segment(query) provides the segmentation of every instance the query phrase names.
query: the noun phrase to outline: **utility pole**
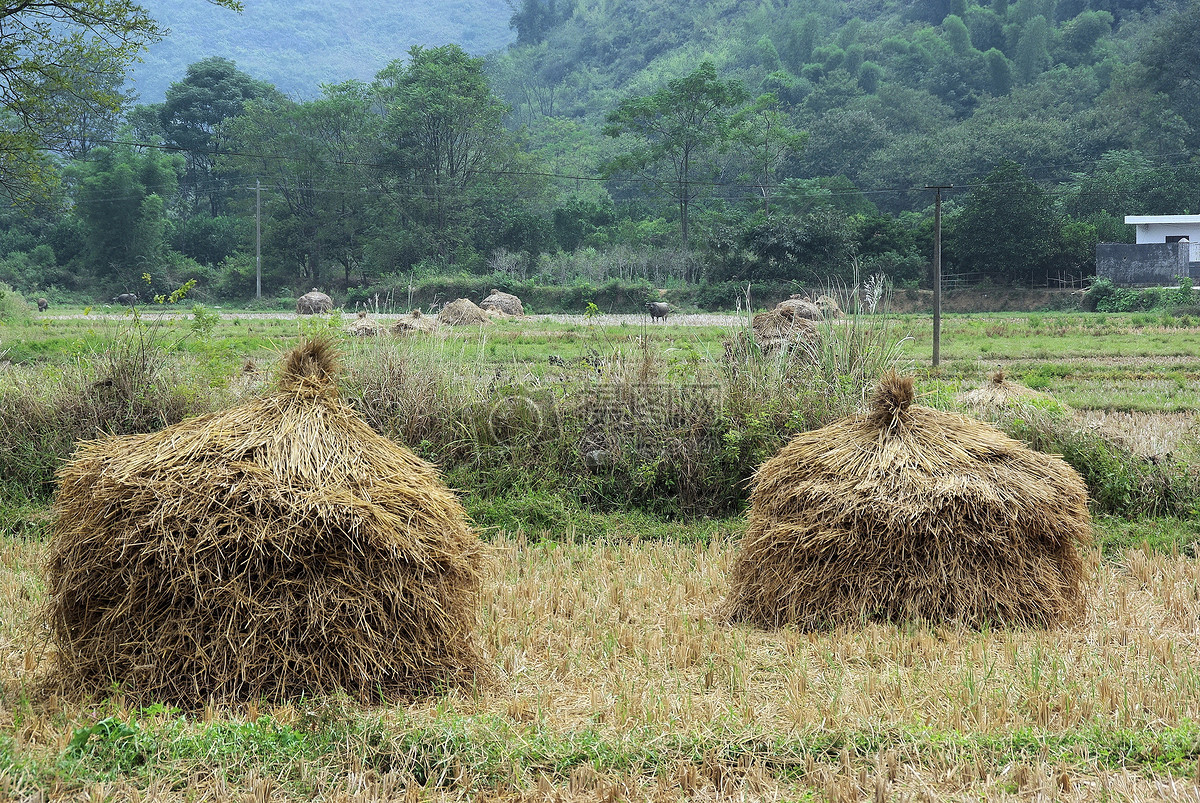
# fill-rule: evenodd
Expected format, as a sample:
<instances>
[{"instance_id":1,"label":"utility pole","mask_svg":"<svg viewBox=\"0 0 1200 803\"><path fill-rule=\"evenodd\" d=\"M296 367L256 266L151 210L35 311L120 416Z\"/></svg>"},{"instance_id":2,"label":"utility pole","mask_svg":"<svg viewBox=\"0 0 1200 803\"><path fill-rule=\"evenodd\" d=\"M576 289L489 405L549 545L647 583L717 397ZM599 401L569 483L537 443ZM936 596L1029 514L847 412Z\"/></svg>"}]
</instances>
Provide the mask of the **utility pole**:
<instances>
[{"instance_id":1,"label":"utility pole","mask_svg":"<svg viewBox=\"0 0 1200 803\"><path fill-rule=\"evenodd\" d=\"M935 232L934 243L933 276L934 307L933 314L933 342L932 365L936 367L940 365L941 307L941 297L942 293L941 282L941 190L952 188L953 185L926 185L925 189L932 189L936 191L935 198Z\"/></svg>"},{"instance_id":2,"label":"utility pole","mask_svg":"<svg viewBox=\"0 0 1200 803\"><path fill-rule=\"evenodd\" d=\"M259 179L256 179L256 283L256 299L261 299L261 183Z\"/></svg>"}]
</instances>

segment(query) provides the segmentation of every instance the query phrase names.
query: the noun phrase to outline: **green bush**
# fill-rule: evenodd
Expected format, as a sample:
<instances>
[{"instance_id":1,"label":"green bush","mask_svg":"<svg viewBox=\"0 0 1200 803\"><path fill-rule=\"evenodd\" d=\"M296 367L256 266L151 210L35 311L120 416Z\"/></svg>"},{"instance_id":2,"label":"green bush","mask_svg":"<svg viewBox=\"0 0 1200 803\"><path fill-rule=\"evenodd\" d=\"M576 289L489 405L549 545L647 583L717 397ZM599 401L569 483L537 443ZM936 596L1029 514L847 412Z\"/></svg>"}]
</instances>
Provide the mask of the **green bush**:
<instances>
[{"instance_id":1,"label":"green bush","mask_svg":"<svg viewBox=\"0 0 1200 803\"><path fill-rule=\"evenodd\" d=\"M29 304L22 295L7 284L0 282L0 323L11 324L26 323L32 319L32 312Z\"/></svg>"},{"instance_id":2,"label":"green bush","mask_svg":"<svg viewBox=\"0 0 1200 803\"><path fill-rule=\"evenodd\" d=\"M1176 458L1147 459L1095 432L1081 429L1065 416L1030 411L1001 424L1008 433L1040 451L1059 455L1080 474L1087 485L1094 512L1133 518L1163 516L1189 518L1200 512L1200 471L1186 461Z\"/></svg>"}]
</instances>

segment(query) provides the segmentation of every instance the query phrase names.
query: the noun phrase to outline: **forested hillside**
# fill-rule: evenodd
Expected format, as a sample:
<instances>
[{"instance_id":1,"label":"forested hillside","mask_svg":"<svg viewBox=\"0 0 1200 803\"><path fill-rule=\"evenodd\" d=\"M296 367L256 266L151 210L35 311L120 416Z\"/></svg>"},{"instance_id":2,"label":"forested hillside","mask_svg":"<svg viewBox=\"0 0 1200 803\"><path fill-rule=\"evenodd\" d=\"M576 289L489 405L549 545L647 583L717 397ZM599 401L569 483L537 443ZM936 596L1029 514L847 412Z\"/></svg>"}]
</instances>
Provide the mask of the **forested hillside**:
<instances>
[{"instance_id":1,"label":"forested hillside","mask_svg":"<svg viewBox=\"0 0 1200 803\"><path fill-rule=\"evenodd\" d=\"M283 299L319 286L350 300L407 293L414 286L578 286L574 303L584 304L601 282L624 282L618 297L633 303L656 288L673 285L699 306L730 307L749 282L780 292L879 275L902 287L928 283L932 250L932 186L943 186L945 271L976 281L1043 286L1094 274L1097 242L1131 240L1123 215L1198 212L1200 126L1200 5L1174 0L805 0L677 0L523 0L506 8L516 39L512 46L478 59L459 46L417 47L352 81L334 69L317 96L290 97L285 82L221 57L202 58L171 77L162 103L133 105L117 115L82 117L54 149L59 183L49 183L37 213L10 211L0 223L0 280L30 293L103 296L149 284L160 293L194 277L201 298L247 300L253 293L255 186L261 187L264 293ZM281 54L295 38L267 38ZM312 56L306 64L314 76L324 69Z\"/></svg>"},{"instance_id":2,"label":"forested hillside","mask_svg":"<svg viewBox=\"0 0 1200 803\"><path fill-rule=\"evenodd\" d=\"M143 63L135 66L132 83L144 102L161 102L169 84L182 78L187 65L211 56L228 57L254 77L274 84L282 93L301 98L316 97L322 83L336 83L350 79L369 80L389 62L403 55L414 44L434 46L457 42L469 53L480 55L501 49L514 38L508 22L512 12L504 0L445 0L435 3L406 0L291 0L249 0L241 14L193 0L146 0L145 5L155 19L171 29L169 37L150 47Z\"/></svg>"}]
</instances>

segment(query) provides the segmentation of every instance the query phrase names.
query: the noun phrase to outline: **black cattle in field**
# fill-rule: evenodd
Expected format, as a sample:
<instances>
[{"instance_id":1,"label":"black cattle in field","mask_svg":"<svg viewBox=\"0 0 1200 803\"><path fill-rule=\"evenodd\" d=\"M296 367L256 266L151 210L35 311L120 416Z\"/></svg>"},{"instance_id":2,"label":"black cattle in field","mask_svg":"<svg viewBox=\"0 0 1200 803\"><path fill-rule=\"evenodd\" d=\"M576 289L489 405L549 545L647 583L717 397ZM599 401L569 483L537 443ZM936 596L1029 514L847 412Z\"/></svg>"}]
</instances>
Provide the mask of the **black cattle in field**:
<instances>
[{"instance_id":1,"label":"black cattle in field","mask_svg":"<svg viewBox=\"0 0 1200 803\"><path fill-rule=\"evenodd\" d=\"M132 307L138 302L138 296L133 293L123 293L114 297L111 302Z\"/></svg>"},{"instance_id":2,"label":"black cattle in field","mask_svg":"<svg viewBox=\"0 0 1200 803\"><path fill-rule=\"evenodd\" d=\"M647 302L646 307L652 321L660 318L665 321L670 310L669 304L662 302Z\"/></svg>"}]
</instances>

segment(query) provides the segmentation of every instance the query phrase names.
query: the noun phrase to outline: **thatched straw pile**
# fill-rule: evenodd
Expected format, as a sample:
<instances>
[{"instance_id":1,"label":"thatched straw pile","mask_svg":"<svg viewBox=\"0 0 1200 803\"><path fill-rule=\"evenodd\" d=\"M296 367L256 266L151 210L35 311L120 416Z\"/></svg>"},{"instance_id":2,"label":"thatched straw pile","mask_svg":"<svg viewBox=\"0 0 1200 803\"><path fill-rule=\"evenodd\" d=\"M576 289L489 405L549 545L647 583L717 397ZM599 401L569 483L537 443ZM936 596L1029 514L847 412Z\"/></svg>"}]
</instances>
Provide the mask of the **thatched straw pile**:
<instances>
[{"instance_id":1,"label":"thatched straw pile","mask_svg":"<svg viewBox=\"0 0 1200 803\"><path fill-rule=\"evenodd\" d=\"M1031 409L1045 410L1052 413L1070 414L1071 410L1069 406L1048 394L1008 380L1003 370L997 370L986 384L979 388L959 394L955 400L971 414L991 419Z\"/></svg>"},{"instance_id":2,"label":"thatched straw pile","mask_svg":"<svg viewBox=\"0 0 1200 803\"><path fill-rule=\"evenodd\" d=\"M830 320L843 317L844 313L835 299L828 295L819 295L814 302L824 319Z\"/></svg>"},{"instance_id":3,"label":"thatched straw pile","mask_svg":"<svg viewBox=\"0 0 1200 803\"><path fill-rule=\"evenodd\" d=\"M455 326L482 325L490 322L489 316L481 309L468 299L461 298L445 305L439 312L437 318L440 323Z\"/></svg>"},{"instance_id":4,"label":"thatched straw pile","mask_svg":"<svg viewBox=\"0 0 1200 803\"><path fill-rule=\"evenodd\" d=\"M498 311L508 316L520 317L524 315L523 304L517 296L492 289L491 294L482 301L479 306L485 311L492 310Z\"/></svg>"},{"instance_id":5,"label":"thatched straw pile","mask_svg":"<svg viewBox=\"0 0 1200 803\"><path fill-rule=\"evenodd\" d=\"M808 630L865 620L959 622L966 625L1047 626L1066 621L1082 611L1085 550L1091 540L1087 492L1082 480L1063 460L1035 452L983 422L913 404L912 380L890 374L882 380L865 412L796 437L756 472L748 528L734 566L726 613L729 619L768 627L791 624Z\"/></svg>"},{"instance_id":6,"label":"thatched straw pile","mask_svg":"<svg viewBox=\"0 0 1200 803\"><path fill-rule=\"evenodd\" d=\"M357 314L356 319L346 326L346 332L352 336L363 337L376 336L382 332L383 328L378 322L370 318L366 311L360 310Z\"/></svg>"},{"instance_id":7,"label":"thatched straw pile","mask_svg":"<svg viewBox=\"0 0 1200 803\"><path fill-rule=\"evenodd\" d=\"M774 310L789 320L796 318L818 321L824 319L821 310L810 298L793 295L792 298L778 303Z\"/></svg>"},{"instance_id":8,"label":"thatched straw pile","mask_svg":"<svg viewBox=\"0 0 1200 803\"><path fill-rule=\"evenodd\" d=\"M413 309L410 314L396 320L390 327L391 334L402 335L418 332L426 333L435 331L438 327L437 319L426 316L418 309Z\"/></svg>"},{"instance_id":9,"label":"thatched straw pile","mask_svg":"<svg viewBox=\"0 0 1200 803\"><path fill-rule=\"evenodd\" d=\"M110 438L86 443L60 472L48 572L50 628L57 647L57 668L64 682L98 690L120 682L135 697L201 705L210 699L280 699L341 689L359 698L399 697L473 680L481 669L474 637L482 550L457 500L430 465L376 433L336 398L332 348L319 340L302 345L286 357L278 392L240 407L193 419L153 434Z\"/></svg>"},{"instance_id":10,"label":"thatched straw pile","mask_svg":"<svg viewBox=\"0 0 1200 803\"><path fill-rule=\"evenodd\" d=\"M764 354L773 354L781 350L790 350L794 344L812 343L821 337L816 324L811 320L801 317L792 317L782 312L777 309L756 314L750 323L756 342Z\"/></svg>"},{"instance_id":11,"label":"thatched straw pile","mask_svg":"<svg viewBox=\"0 0 1200 803\"><path fill-rule=\"evenodd\" d=\"M315 288L298 299L296 308L297 314L318 314L331 312L333 307L332 297L320 292Z\"/></svg>"}]
</instances>

